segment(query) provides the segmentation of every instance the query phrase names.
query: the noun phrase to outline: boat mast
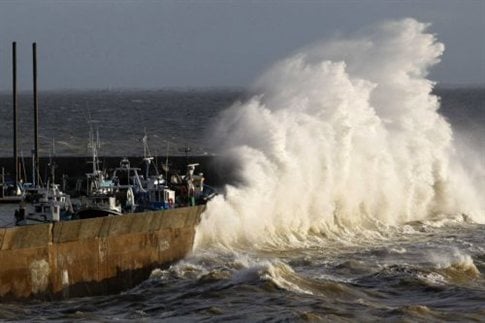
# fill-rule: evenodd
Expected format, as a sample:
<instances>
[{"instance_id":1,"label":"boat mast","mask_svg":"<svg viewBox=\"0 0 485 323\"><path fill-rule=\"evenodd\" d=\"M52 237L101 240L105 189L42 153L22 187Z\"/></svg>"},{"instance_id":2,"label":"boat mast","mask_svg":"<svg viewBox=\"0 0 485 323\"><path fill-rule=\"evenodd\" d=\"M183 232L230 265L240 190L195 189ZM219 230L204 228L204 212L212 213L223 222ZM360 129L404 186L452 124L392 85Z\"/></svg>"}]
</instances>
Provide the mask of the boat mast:
<instances>
[{"instance_id":1,"label":"boat mast","mask_svg":"<svg viewBox=\"0 0 485 323\"><path fill-rule=\"evenodd\" d=\"M38 137L38 106L37 83L37 47L35 41L32 45L33 55L33 97L34 119L34 139L33 162L32 178L34 187L38 187L38 179L37 174L39 167L39 160Z\"/></svg>"},{"instance_id":2,"label":"boat mast","mask_svg":"<svg viewBox=\"0 0 485 323\"><path fill-rule=\"evenodd\" d=\"M99 162L98 153L98 149L100 149L100 145L101 145L99 137L99 130L100 129L96 128L96 142L95 146L96 152L96 166L95 168L97 173L99 173L102 171L99 168Z\"/></svg>"},{"instance_id":3,"label":"boat mast","mask_svg":"<svg viewBox=\"0 0 485 323\"><path fill-rule=\"evenodd\" d=\"M94 185L96 190L99 188L99 184L102 179L101 171L99 170L98 149L100 148L99 131L96 127L96 139L95 139L93 123L97 121L89 119L88 121L89 125L89 140L88 147L91 151L92 157L91 164L92 162L92 173L86 173L87 179L87 193L90 194L93 189L92 185Z\"/></svg>"},{"instance_id":4,"label":"boat mast","mask_svg":"<svg viewBox=\"0 0 485 323\"><path fill-rule=\"evenodd\" d=\"M97 174L98 170L98 154L97 149L98 149L100 145L99 136L99 132L97 128L96 131L96 140L95 138L93 124L95 121L90 119L89 124L90 124L89 139L88 147L91 149L92 159L92 175Z\"/></svg>"},{"instance_id":5,"label":"boat mast","mask_svg":"<svg viewBox=\"0 0 485 323\"><path fill-rule=\"evenodd\" d=\"M16 46L16 42L12 42L12 89L13 111L13 154L15 167L14 168L14 184L16 188L18 184L18 176L19 168L17 151L18 153L17 138L17 122L18 124L17 115L17 69Z\"/></svg>"}]
</instances>

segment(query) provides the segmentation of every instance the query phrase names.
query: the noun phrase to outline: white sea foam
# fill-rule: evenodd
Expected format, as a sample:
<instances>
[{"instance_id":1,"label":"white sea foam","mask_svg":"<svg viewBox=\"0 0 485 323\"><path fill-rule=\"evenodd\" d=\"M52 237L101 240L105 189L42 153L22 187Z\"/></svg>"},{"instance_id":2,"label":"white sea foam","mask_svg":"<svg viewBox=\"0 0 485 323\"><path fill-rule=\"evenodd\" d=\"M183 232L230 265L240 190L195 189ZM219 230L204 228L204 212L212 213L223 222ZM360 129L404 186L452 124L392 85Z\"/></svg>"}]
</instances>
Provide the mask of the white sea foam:
<instances>
[{"instance_id":1,"label":"white sea foam","mask_svg":"<svg viewBox=\"0 0 485 323\"><path fill-rule=\"evenodd\" d=\"M280 288L290 291L298 293L313 294L313 292L309 287L313 284L302 284L306 281L297 275L289 266L282 264L277 265L279 266L272 265L259 272L261 279L271 281L275 284Z\"/></svg>"},{"instance_id":2,"label":"white sea foam","mask_svg":"<svg viewBox=\"0 0 485 323\"><path fill-rule=\"evenodd\" d=\"M455 248L446 253L431 253L429 259L434 263L438 273L445 277L447 281L455 283L462 283L472 281L478 278L481 274L474 262L471 256Z\"/></svg>"},{"instance_id":3,"label":"white sea foam","mask_svg":"<svg viewBox=\"0 0 485 323\"><path fill-rule=\"evenodd\" d=\"M434 272L428 272L426 273L419 273L417 274L417 278L422 281L431 286L445 286L447 283L446 279L441 274Z\"/></svg>"},{"instance_id":4,"label":"white sea foam","mask_svg":"<svg viewBox=\"0 0 485 323\"><path fill-rule=\"evenodd\" d=\"M454 266L466 268L471 268L475 271L478 271L475 265L471 256L457 249L458 248L452 248L449 252L445 253L431 253L429 257L433 263L435 263L436 267L440 269L447 268Z\"/></svg>"},{"instance_id":5,"label":"white sea foam","mask_svg":"<svg viewBox=\"0 0 485 323\"><path fill-rule=\"evenodd\" d=\"M445 46L427 31L428 25L409 19L384 23L355 36L311 46L276 64L255 83L255 95L246 101L236 103L221 115L212 140L219 149L221 158L238 162L240 184L225 187L225 193L211 201L197 232L196 245L247 243L256 247L260 243L276 243L302 239L310 232L331 235L369 230L385 231L387 227L411 221L423 221L436 214L459 214L465 212L475 220L483 222L483 201L477 194L479 186L483 188L483 177L478 182L469 176L464 163L456 158L451 127L438 112L439 98L431 93L434 83L426 78L430 67L439 61Z\"/></svg>"}]
</instances>

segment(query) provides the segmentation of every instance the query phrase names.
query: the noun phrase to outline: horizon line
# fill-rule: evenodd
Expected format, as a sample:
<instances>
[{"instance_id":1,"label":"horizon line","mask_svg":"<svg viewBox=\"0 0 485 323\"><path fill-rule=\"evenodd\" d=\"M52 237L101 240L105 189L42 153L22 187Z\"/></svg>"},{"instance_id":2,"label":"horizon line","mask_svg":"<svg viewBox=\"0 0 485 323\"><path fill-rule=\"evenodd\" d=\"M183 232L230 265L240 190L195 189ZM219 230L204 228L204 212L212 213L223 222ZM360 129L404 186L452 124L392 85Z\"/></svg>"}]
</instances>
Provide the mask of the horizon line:
<instances>
[{"instance_id":1,"label":"horizon line","mask_svg":"<svg viewBox=\"0 0 485 323\"><path fill-rule=\"evenodd\" d=\"M179 92L223 90L230 91L246 91L250 89L250 87L244 86L222 86L174 86L152 87L110 87L88 88L56 88L40 90L38 91L39 93L44 92L98 92L133 92L170 91ZM435 88L455 89L460 88L485 88L485 83L444 83L436 82ZM0 89L0 95L11 94L11 89ZM32 90L24 90L16 91L20 94L32 93Z\"/></svg>"}]
</instances>

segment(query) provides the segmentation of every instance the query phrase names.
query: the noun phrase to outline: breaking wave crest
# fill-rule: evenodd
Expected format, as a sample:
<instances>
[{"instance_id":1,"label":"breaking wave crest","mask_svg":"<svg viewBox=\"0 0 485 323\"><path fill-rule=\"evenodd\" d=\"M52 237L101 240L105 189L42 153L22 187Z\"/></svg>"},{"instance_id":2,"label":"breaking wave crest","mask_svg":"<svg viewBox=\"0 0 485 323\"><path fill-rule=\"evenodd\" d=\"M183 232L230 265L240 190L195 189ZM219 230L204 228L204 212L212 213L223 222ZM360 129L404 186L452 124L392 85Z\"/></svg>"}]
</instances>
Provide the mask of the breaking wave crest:
<instances>
[{"instance_id":1,"label":"breaking wave crest","mask_svg":"<svg viewBox=\"0 0 485 323\"><path fill-rule=\"evenodd\" d=\"M215 284L217 288L227 288L231 286L239 286L250 285L262 290L274 290L281 289L296 293L331 297L342 296L348 298L356 298L362 296L360 292L356 291L342 283L333 279L323 278L317 279L306 277L294 271L291 266L278 260L259 260L250 258L240 254L234 253L224 262L220 262L199 257L180 262L166 270L157 269L152 272L151 279L166 281L171 279L194 280L201 284L208 283Z\"/></svg>"},{"instance_id":2,"label":"breaking wave crest","mask_svg":"<svg viewBox=\"0 0 485 323\"><path fill-rule=\"evenodd\" d=\"M465 214L474 221L483 222L483 201L476 195L484 180L470 177L456 157L451 126L438 112L440 99L432 93L434 83L426 78L430 68L439 61L445 47L427 29L428 25L410 19L383 23L356 36L311 46L276 64L256 83L253 96L246 101L236 103L221 115L213 131L213 141L223 160L237 164L237 184L225 186L225 193L211 201L197 232L196 245L246 245L291 243L304 240L311 234L329 236L368 230L382 232L389 227L412 221L425 221L437 216Z\"/></svg>"},{"instance_id":3,"label":"breaking wave crest","mask_svg":"<svg viewBox=\"0 0 485 323\"><path fill-rule=\"evenodd\" d=\"M448 281L458 283L462 283L479 278L481 274L474 262L471 256L463 253L455 249L451 254L444 256L436 256L431 257L436 264L437 272L444 276Z\"/></svg>"}]
</instances>

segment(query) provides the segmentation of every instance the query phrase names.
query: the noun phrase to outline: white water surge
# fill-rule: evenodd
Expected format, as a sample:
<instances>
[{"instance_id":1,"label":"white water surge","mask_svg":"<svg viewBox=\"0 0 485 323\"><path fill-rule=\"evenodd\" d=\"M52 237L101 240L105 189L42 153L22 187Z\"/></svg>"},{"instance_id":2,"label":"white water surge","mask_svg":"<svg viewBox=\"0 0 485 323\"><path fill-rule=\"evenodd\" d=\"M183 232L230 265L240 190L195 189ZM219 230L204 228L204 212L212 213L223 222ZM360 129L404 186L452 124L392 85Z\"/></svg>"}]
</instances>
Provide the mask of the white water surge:
<instances>
[{"instance_id":1,"label":"white water surge","mask_svg":"<svg viewBox=\"0 0 485 323\"><path fill-rule=\"evenodd\" d=\"M307 48L276 64L257 82L254 96L246 102L236 103L221 115L212 139L220 151L221 158L238 162L240 184L225 187L225 193L209 203L197 233L197 245L247 243L252 245L305 240L309 232L331 235L369 230L378 230L410 221L464 214L475 221L483 222L483 200L478 195L483 187L483 166L470 170L457 158L460 147L454 147L451 126L438 112L439 98L431 93L434 83L426 78L430 67L438 62L445 48L427 29L428 25L409 19L386 22L357 36L328 42ZM469 176L471 171L481 172L479 176Z\"/></svg>"}]
</instances>

